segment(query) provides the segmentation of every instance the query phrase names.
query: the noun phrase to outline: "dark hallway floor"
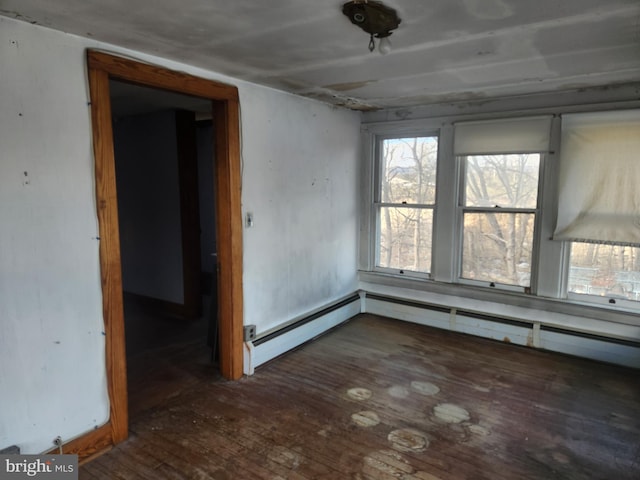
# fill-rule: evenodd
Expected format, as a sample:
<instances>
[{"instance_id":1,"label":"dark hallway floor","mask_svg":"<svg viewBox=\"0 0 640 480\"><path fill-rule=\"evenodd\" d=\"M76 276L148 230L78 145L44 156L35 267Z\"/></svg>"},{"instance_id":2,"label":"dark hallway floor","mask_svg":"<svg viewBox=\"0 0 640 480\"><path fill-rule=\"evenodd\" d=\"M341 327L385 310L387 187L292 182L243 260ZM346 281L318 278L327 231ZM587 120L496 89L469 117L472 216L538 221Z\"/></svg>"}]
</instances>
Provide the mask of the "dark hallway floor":
<instances>
[{"instance_id":1,"label":"dark hallway floor","mask_svg":"<svg viewBox=\"0 0 640 480\"><path fill-rule=\"evenodd\" d=\"M210 296L203 296L203 314L197 319L187 319L164 312L134 296L125 295L125 322L129 403L129 411L130 421L135 422L137 415L151 407L160 404L168 398L192 384L193 380L189 372L200 367L211 372L217 372L217 367L212 361L211 349L208 345Z\"/></svg>"},{"instance_id":2,"label":"dark hallway floor","mask_svg":"<svg viewBox=\"0 0 640 480\"><path fill-rule=\"evenodd\" d=\"M210 296L203 296L203 314L197 319L185 319L162 310L156 306L133 295L124 293L125 324L127 357L132 357L147 351L176 344L202 339L206 342L208 330Z\"/></svg>"}]
</instances>

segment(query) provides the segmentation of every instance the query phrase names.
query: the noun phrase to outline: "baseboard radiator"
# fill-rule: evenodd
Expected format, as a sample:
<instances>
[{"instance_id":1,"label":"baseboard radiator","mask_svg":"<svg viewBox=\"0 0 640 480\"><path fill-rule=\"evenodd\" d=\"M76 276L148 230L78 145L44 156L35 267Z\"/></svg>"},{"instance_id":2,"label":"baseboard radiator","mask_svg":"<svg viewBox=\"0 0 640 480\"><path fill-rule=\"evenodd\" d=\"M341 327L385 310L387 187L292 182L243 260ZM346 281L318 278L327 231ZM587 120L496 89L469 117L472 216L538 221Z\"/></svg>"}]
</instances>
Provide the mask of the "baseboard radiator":
<instances>
[{"instance_id":1,"label":"baseboard radiator","mask_svg":"<svg viewBox=\"0 0 640 480\"><path fill-rule=\"evenodd\" d=\"M303 317L295 320L278 329L244 344L244 373L252 376L255 368L303 344L312 340L352 318L361 312L361 297L357 292L345 298L326 306Z\"/></svg>"},{"instance_id":2,"label":"baseboard radiator","mask_svg":"<svg viewBox=\"0 0 640 480\"><path fill-rule=\"evenodd\" d=\"M255 368L325 333L361 313L371 313L395 319L501 341L508 343L547 350L640 369L640 341L619 339L546 325L542 322L527 321L420 302L361 291L309 314L265 335L244 344L244 374L252 375Z\"/></svg>"},{"instance_id":3,"label":"baseboard radiator","mask_svg":"<svg viewBox=\"0 0 640 480\"><path fill-rule=\"evenodd\" d=\"M546 325L542 322L524 321L448 307L362 292L362 312L375 314L395 319L506 342L526 346L572 355L640 369L640 341L618 339Z\"/></svg>"}]
</instances>

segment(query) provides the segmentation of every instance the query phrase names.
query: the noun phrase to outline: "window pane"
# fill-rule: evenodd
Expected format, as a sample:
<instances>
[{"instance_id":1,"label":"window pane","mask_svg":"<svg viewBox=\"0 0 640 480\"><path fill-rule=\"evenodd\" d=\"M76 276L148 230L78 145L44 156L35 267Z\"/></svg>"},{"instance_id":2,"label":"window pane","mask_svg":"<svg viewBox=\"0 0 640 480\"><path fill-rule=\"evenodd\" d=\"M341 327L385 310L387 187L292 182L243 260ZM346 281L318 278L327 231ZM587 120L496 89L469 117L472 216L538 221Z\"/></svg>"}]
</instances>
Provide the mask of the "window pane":
<instances>
[{"instance_id":1,"label":"window pane","mask_svg":"<svg viewBox=\"0 0 640 480\"><path fill-rule=\"evenodd\" d=\"M640 248L634 247L584 243L572 243L568 287L568 291L572 293L622 298L633 300L640 300Z\"/></svg>"},{"instance_id":2,"label":"window pane","mask_svg":"<svg viewBox=\"0 0 640 480\"><path fill-rule=\"evenodd\" d=\"M491 213L472 213L466 212L464 218L462 270L461 275L464 278L526 287L530 286L530 280L534 222L535 214Z\"/></svg>"},{"instance_id":3,"label":"window pane","mask_svg":"<svg viewBox=\"0 0 640 480\"><path fill-rule=\"evenodd\" d=\"M380 237L378 266L386 268L419 272L429 272L431 267L431 253L433 214L433 209L386 207L380 207Z\"/></svg>"},{"instance_id":4,"label":"window pane","mask_svg":"<svg viewBox=\"0 0 640 480\"><path fill-rule=\"evenodd\" d=\"M466 157L465 206L497 206L505 208L536 208L540 160L540 154L511 154L509 155L486 155Z\"/></svg>"},{"instance_id":5,"label":"window pane","mask_svg":"<svg viewBox=\"0 0 640 480\"><path fill-rule=\"evenodd\" d=\"M408 138L387 139L382 142L381 189L381 203L435 204L436 165L437 163L438 137L413 137Z\"/></svg>"}]
</instances>

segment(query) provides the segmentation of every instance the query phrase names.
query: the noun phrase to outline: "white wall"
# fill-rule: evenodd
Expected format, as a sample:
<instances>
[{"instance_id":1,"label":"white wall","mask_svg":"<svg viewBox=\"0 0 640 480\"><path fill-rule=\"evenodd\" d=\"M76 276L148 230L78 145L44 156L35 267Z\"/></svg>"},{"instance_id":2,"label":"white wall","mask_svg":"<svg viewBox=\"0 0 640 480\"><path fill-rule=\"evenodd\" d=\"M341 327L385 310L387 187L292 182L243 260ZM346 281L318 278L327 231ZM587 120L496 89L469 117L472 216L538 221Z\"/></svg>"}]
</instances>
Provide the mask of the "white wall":
<instances>
[{"instance_id":1,"label":"white wall","mask_svg":"<svg viewBox=\"0 0 640 480\"><path fill-rule=\"evenodd\" d=\"M0 449L16 443L25 452L38 452L52 447L55 436L69 439L104 423L109 416L105 374L103 321L102 316L90 116L83 60L84 45L72 37L53 33L0 17L0 424Z\"/></svg>"},{"instance_id":2,"label":"white wall","mask_svg":"<svg viewBox=\"0 0 640 480\"><path fill-rule=\"evenodd\" d=\"M242 120L244 139L243 211L253 213L254 227L244 229L244 262L245 324L256 324L258 335L277 326L284 320L295 318L355 291L357 287L357 271L359 115L312 102L305 102L293 96L255 89L242 92ZM261 105L259 110L249 111L248 106Z\"/></svg>"},{"instance_id":3,"label":"white wall","mask_svg":"<svg viewBox=\"0 0 640 480\"><path fill-rule=\"evenodd\" d=\"M174 110L150 114L121 117L116 120L113 128L116 169L123 284L124 291L179 304L184 302L181 216L178 168L176 123Z\"/></svg>"},{"instance_id":4,"label":"white wall","mask_svg":"<svg viewBox=\"0 0 640 480\"><path fill-rule=\"evenodd\" d=\"M85 59L85 48L100 48L208 78L221 80L239 86L242 111L243 165L243 204L255 214L255 227L245 230L244 245L245 323L256 323L259 331L271 328L357 289L356 273L357 223L357 181L359 115L201 70L0 17L0 246L0 448L17 443L26 454L48 450L57 434L68 440L106 422L108 415L104 352L92 146Z\"/></svg>"}]
</instances>

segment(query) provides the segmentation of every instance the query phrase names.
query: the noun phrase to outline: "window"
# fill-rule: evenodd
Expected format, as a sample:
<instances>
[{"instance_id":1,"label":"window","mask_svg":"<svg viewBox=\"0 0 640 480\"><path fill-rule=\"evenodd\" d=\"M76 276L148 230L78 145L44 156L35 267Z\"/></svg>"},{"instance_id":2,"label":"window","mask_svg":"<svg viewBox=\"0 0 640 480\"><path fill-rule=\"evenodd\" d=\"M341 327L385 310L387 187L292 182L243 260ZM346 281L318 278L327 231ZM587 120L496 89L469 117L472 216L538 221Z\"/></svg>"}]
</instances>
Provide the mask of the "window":
<instances>
[{"instance_id":1,"label":"window","mask_svg":"<svg viewBox=\"0 0 640 480\"><path fill-rule=\"evenodd\" d=\"M461 278L497 284L530 287L534 231L538 202L538 183L540 168L540 154L469 155L461 158L464 186L461 190L462 241Z\"/></svg>"},{"instance_id":2,"label":"window","mask_svg":"<svg viewBox=\"0 0 640 480\"><path fill-rule=\"evenodd\" d=\"M436 185L436 169L438 154L438 137L434 135L409 137L380 139L378 143L378 179L375 200L377 215L377 231L376 268L387 269L402 273L412 272L425 274L430 272Z\"/></svg>"},{"instance_id":3,"label":"window","mask_svg":"<svg viewBox=\"0 0 640 480\"><path fill-rule=\"evenodd\" d=\"M543 154L549 150L551 117L538 117L458 123L455 128L454 153L459 160L460 183L458 206L460 252L459 256L458 281L527 291L531 288L539 208L539 183Z\"/></svg>"},{"instance_id":4,"label":"window","mask_svg":"<svg viewBox=\"0 0 640 480\"><path fill-rule=\"evenodd\" d=\"M640 301L640 248L636 247L610 245L591 243L573 242L571 247L570 266L568 280L568 292L571 294L588 295L604 297L607 302L615 304L619 300L625 300Z\"/></svg>"},{"instance_id":5,"label":"window","mask_svg":"<svg viewBox=\"0 0 640 480\"><path fill-rule=\"evenodd\" d=\"M640 110L575 114L563 116L561 141L562 145L559 192L558 219L554 239L570 241L571 248L567 286L567 291L570 297L612 304L628 301L640 301L640 216L638 209L640 198L638 187L640 183Z\"/></svg>"},{"instance_id":6,"label":"window","mask_svg":"<svg viewBox=\"0 0 640 480\"><path fill-rule=\"evenodd\" d=\"M366 282L370 271L427 279L435 283L401 280L378 276L375 280L393 285L461 295L471 291L479 299L496 299L488 288L469 289L465 287L486 287L585 304L597 304L621 310L640 310L640 177L640 109L611 112L579 113L452 122L451 117L365 126L365 148L375 162L367 164L366 198L361 219L362 231L372 233L361 237L360 266Z\"/></svg>"}]
</instances>

